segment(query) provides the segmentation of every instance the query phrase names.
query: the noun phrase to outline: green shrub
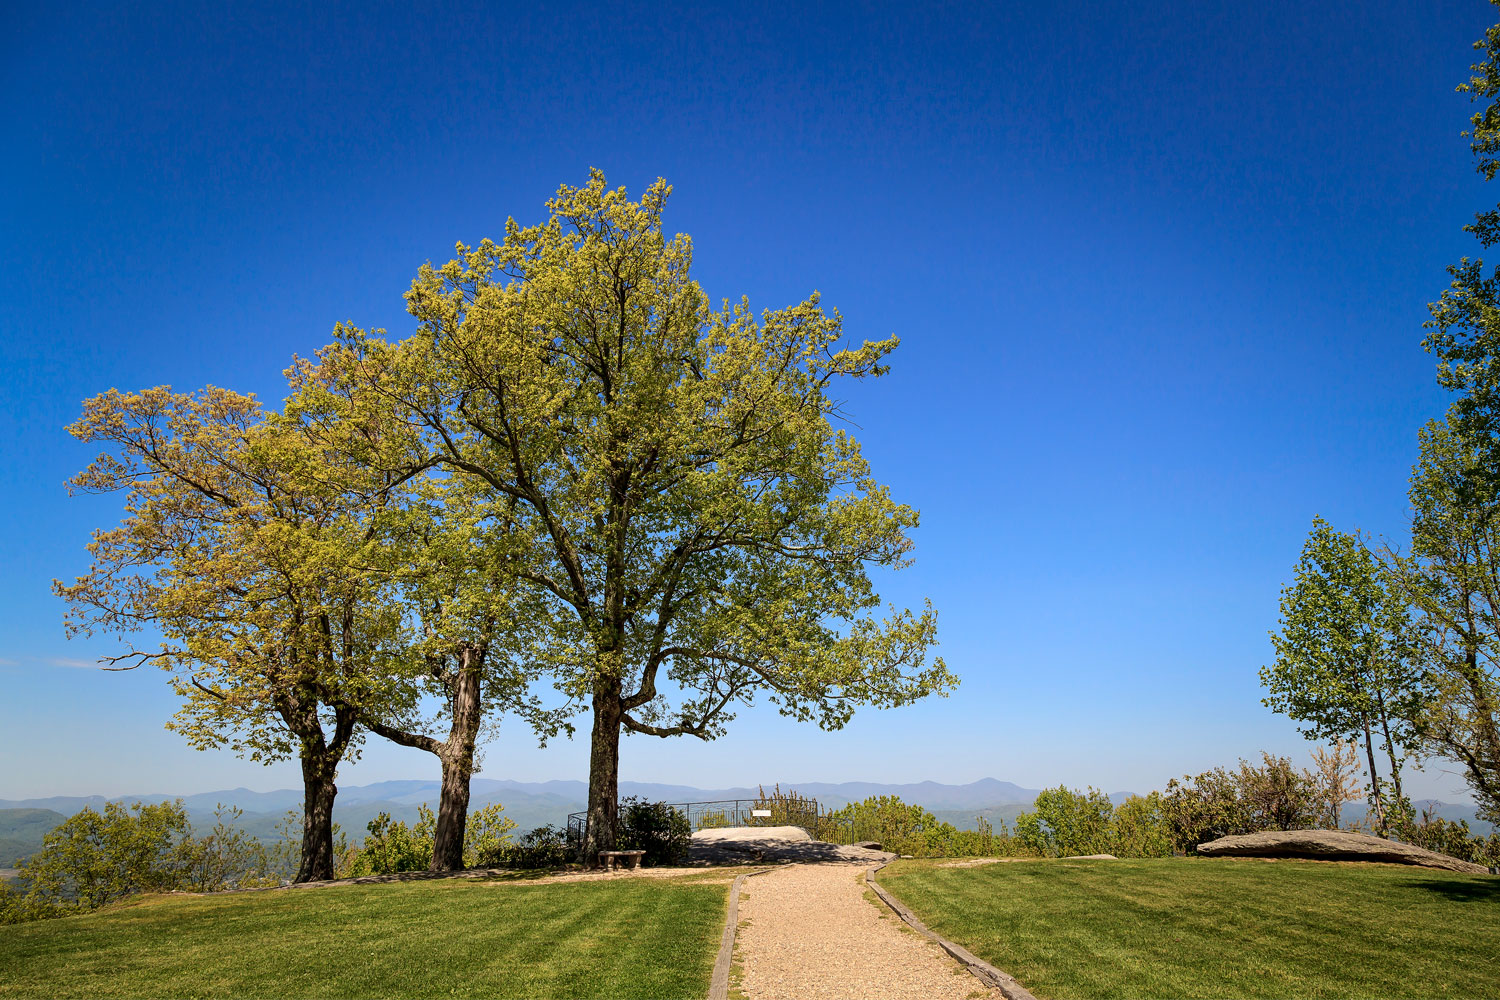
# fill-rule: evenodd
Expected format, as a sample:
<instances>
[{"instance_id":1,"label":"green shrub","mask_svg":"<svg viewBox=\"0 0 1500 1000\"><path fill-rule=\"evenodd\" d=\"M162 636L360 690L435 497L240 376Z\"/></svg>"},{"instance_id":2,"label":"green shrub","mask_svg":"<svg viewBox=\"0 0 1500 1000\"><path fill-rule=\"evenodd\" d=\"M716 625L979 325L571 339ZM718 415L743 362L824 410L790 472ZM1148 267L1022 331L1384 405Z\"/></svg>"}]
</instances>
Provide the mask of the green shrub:
<instances>
[{"instance_id":1,"label":"green shrub","mask_svg":"<svg viewBox=\"0 0 1500 1000\"><path fill-rule=\"evenodd\" d=\"M957 844L960 832L950 824L939 820L920 806L906 803L897 796L872 796L860 802L852 803L828 815L824 825L831 827L834 835L826 838L848 843L866 841L879 842L885 850L917 857L943 856Z\"/></svg>"},{"instance_id":2,"label":"green shrub","mask_svg":"<svg viewBox=\"0 0 1500 1000\"><path fill-rule=\"evenodd\" d=\"M1042 791L1036 799L1033 812L1020 814L1016 821L1016 835L1024 846L1045 857L1057 857L1103 853L1113 853L1115 845L1112 823L1113 805L1105 794L1091 787L1083 794L1060 786Z\"/></svg>"},{"instance_id":3,"label":"green shrub","mask_svg":"<svg viewBox=\"0 0 1500 1000\"><path fill-rule=\"evenodd\" d=\"M573 862L573 850L568 842L565 831L552 825L535 828L520 837L518 841L507 843L491 864L482 867L509 867L530 869L555 868L565 867Z\"/></svg>"},{"instance_id":4,"label":"green shrub","mask_svg":"<svg viewBox=\"0 0 1500 1000\"><path fill-rule=\"evenodd\" d=\"M464 851L464 863L466 867L495 867L501 864L501 860L512 847L511 834L516 828L516 822L503 815L504 806L499 803L495 803L482 809L470 812L467 818Z\"/></svg>"},{"instance_id":5,"label":"green shrub","mask_svg":"<svg viewBox=\"0 0 1500 1000\"><path fill-rule=\"evenodd\" d=\"M419 820L409 829L405 822L393 820L387 813L382 812L367 824L368 835L357 851L353 852L345 871L339 872L340 877L354 877L401 872L428 870L432 860L435 819L433 812L424 804L419 807Z\"/></svg>"},{"instance_id":6,"label":"green shrub","mask_svg":"<svg viewBox=\"0 0 1500 1000\"><path fill-rule=\"evenodd\" d=\"M674 864L686 857L691 843L691 824L684 813L662 802L651 802L635 797L622 800L619 818L617 841L620 850L645 850L642 863L649 866Z\"/></svg>"},{"instance_id":7,"label":"green shrub","mask_svg":"<svg viewBox=\"0 0 1500 1000\"><path fill-rule=\"evenodd\" d=\"M214 827L202 837L185 839L179 847L180 877L175 887L200 892L212 892L232 888L280 884L280 879L271 874L267 849L262 843L234 825L244 815L241 809L220 804L216 806Z\"/></svg>"},{"instance_id":8,"label":"green shrub","mask_svg":"<svg viewBox=\"0 0 1500 1000\"><path fill-rule=\"evenodd\" d=\"M62 916L71 911L71 908L60 905L56 902L40 895L18 891L8 883L0 882L0 925L14 924L35 920Z\"/></svg>"},{"instance_id":9,"label":"green shrub","mask_svg":"<svg viewBox=\"0 0 1500 1000\"><path fill-rule=\"evenodd\" d=\"M1407 843L1466 861L1491 866L1500 865L1500 833L1492 833L1487 836L1473 835L1466 821L1451 822L1424 812L1420 822L1407 822L1396 830L1397 838Z\"/></svg>"},{"instance_id":10,"label":"green shrub","mask_svg":"<svg viewBox=\"0 0 1500 1000\"><path fill-rule=\"evenodd\" d=\"M180 800L153 805L134 804L129 810L118 803L106 803L103 814L86 807L45 835L42 848L20 868L21 879L28 885L28 894L48 903L91 910L139 892L171 890L182 886L184 842L191 836L185 811Z\"/></svg>"},{"instance_id":11,"label":"green shrub","mask_svg":"<svg viewBox=\"0 0 1500 1000\"><path fill-rule=\"evenodd\" d=\"M1110 852L1121 858L1165 857L1172 854L1171 832L1164 815L1160 793L1154 791L1146 796L1132 795L1114 811L1112 820L1114 849Z\"/></svg>"},{"instance_id":12,"label":"green shrub","mask_svg":"<svg viewBox=\"0 0 1500 1000\"><path fill-rule=\"evenodd\" d=\"M1325 794L1318 779L1309 772L1295 770L1288 759L1263 753L1263 766L1257 769L1242 759L1237 773L1222 768L1170 781L1160 803L1176 849L1193 852L1198 844L1221 837L1271 830L1306 829L1315 823Z\"/></svg>"}]
</instances>

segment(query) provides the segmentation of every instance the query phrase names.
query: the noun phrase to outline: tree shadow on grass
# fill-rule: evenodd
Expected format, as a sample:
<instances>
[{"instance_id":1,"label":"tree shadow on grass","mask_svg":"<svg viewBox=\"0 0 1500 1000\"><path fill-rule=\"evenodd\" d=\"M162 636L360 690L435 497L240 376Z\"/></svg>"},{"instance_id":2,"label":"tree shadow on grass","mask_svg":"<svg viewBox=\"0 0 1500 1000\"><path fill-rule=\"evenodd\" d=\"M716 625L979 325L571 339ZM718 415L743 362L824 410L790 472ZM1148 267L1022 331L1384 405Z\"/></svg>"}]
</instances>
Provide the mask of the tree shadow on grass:
<instances>
[{"instance_id":1,"label":"tree shadow on grass","mask_svg":"<svg viewBox=\"0 0 1500 1000\"><path fill-rule=\"evenodd\" d=\"M1493 901L1500 902L1500 879L1493 876L1475 876L1467 879L1446 878L1415 880L1406 881L1404 885L1429 891L1459 902Z\"/></svg>"}]
</instances>

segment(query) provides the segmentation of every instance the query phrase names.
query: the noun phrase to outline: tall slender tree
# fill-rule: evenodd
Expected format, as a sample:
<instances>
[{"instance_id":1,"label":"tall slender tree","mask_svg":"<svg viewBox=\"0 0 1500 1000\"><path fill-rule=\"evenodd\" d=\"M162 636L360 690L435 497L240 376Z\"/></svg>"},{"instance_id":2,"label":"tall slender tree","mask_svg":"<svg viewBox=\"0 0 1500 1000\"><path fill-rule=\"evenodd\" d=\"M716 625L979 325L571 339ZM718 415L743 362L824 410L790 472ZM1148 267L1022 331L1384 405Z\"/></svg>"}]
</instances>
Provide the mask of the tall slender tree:
<instances>
[{"instance_id":1,"label":"tall slender tree","mask_svg":"<svg viewBox=\"0 0 1500 1000\"><path fill-rule=\"evenodd\" d=\"M816 299L756 316L745 302L714 309L690 274L692 243L663 235L662 214L670 189L660 180L634 202L595 171L586 186L560 188L545 224L524 228L510 220L502 243L482 242L441 267L424 266L406 297L420 333L397 346L347 326L321 358L317 379L383 405L422 435L406 462L438 464L512 520L506 571L538 597L537 620L551 638L538 667L592 713L587 851L614 845L621 732L711 739L722 733L736 706L763 692L786 714L837 729L859 704L899 706L957 683L940 660L927 660L935 638L935 613L892 609L883 617L867 568L905 566L917 515L874 480L855 440L835 426L834 381L880 376L896 339L841 348L841 321Z\"/></svg>"},{"instance_id":2,"label":"tall slender tree","mask_svg":"<svg viewBox=\"0 0 1500 1000\"><path fill-rule=\"evenodd\" d=\"M1500 506L1493 495L1494 482L1486 471L1489 438L1471 439L1473 423L1460 419L1449 422L1431 422L1421 433L1421 456L1411 478L1412 550L1410 559L1396 561L1408 600L1419 614L1416 634L1430 692L1416 718L1417 731L1428 753L1460 762L1484 817L1500 821Z\"/></svg>"},{"instance_id":3,"label":"tall slender tree","mask_svg":"<svg viewBox=\"0 0 1500 1000\"><path fill-rule=\"evenodd\" d=\"M1377 828L1385 833L1391 820L1375 755L1377 730L1383 737L1397 804L1405 805L1400 779L1401 764L1415 739L1409 721L1417 712L1413 699L1420 686L1408 645L1410 630L1402 591L1376 556L1356 537L1339 531L1316 517L1296 568L1294 582L1282 590L1280 631L1271 635L1277 660L1261 670L1267 706L1304 724L1301 732L1309 739L1332 740L1362 735Z\"/></svg>"}]
</instances>

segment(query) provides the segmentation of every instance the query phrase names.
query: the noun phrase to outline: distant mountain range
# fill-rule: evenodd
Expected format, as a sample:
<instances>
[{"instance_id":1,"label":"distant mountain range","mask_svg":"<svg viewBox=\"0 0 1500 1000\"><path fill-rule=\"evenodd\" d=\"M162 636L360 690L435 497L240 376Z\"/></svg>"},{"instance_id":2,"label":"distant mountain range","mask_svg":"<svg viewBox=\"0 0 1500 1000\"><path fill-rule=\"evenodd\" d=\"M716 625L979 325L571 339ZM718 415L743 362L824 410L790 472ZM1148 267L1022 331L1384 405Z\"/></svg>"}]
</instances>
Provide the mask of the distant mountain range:
<instances>
[{"instance_id":1,"label":"distant mountain range","mask_svg":"<svg viewBox=\"0 0 1500 1000\"><path fill-rule=\"evenodd\" d=\"M56 797L24 800L0 800L0 868L38 849L45 831L85 807L101 809L107 801L153 803L181 798L195 827L202 829L212 826L217 805L243 809L239 825L254 836L271 840L288 811L301 809L302 795L300 788L261 792L241 788L186 795L164 793L115 796ZM998 827L1002 821L1013 826L1016 815L1030 809L1039 791L990 777L969 784L953 785L930 781L905 784L863 782L787 784L782 789L814 798L825 808L837 808L872 796L892 795L925 808L961 829L974 829L980 815ZM567 815L585 808L588 785L582 781L528 782L475 778L471 786L471 810L500 802L522 832L546 824L565 825ZM354 843L362 839L368 823L382 811L408 824L416 821L420 804L437 805L440 784L435 780L403 780L339 788L333 817ZM620 781L620 796L675 803L756 798L759 788L744 786L711 790L682 785ZM1475 832L1489 832L1490 825L1475 821L1473 806L1424 800L1416 804L1450 820L1466 819ZM1345 808L1346 822L1364 817L1363 804ZM1115 791L1109 797L1118 804L1131 793Z\"/></svg>"}]
</instances>

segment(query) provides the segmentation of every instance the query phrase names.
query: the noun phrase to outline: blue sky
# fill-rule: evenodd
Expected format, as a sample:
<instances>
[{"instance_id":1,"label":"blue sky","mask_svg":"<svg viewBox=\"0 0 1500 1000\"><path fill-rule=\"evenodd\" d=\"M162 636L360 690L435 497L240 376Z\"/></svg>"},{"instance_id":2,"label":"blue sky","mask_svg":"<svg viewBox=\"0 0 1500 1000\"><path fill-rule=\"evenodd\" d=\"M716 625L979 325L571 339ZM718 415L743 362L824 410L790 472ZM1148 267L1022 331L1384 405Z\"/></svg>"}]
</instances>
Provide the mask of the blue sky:
<instances>
[{"instance_id":1,"label":"blue sky","mask_svg":"<svg viewBox=\"0 0 1500 1000\"><path fill-rule=\"evenodd\" d=\"M891 601L938 607L943 655L964 682L953 698L861 717L834 735L751 710L717 744L628 738L622 776L711 786L793 780L1002 780L1140 790L1265 749L1306 757L1296 729L1258 704L1278 598L1313 516L1400 540L1418 425L1446 407L1420 343L1427 304L1446 284L1445 266L1477 247L1460 227L1497 196L1474 174L1464 139L1469 43L1498 17L1487 3L1055 3L431 8L173 4L8 8L0 35L0 497L0 797L295 786L297 771L191 751L162 725L175 707L162 675L91 670L111 641L66 641L49 581L85 571L87 534L119 518L113 498L66 498L63 482L92 456L63 432L85 398L105 389L219 384L279 399L287 359L325 344L336 320L409 333L401 296L421 262L543 215L542 201L595 166L636 192L660 174L675 185L667 226L694 236L697 276L709 293L779 307L819 289L855 338L902 337L890 377L851 391L848 406L877 475L922 512L914 567L882 581ZM584 741L538 750L517 727L486 749L485 775L531 780L585 776ZM341 782L436 776L430 755L375 744ZM1463 781L1436 765L1412 782L1418 794L1459 799Z\"/></svg>"}]
</instances>

